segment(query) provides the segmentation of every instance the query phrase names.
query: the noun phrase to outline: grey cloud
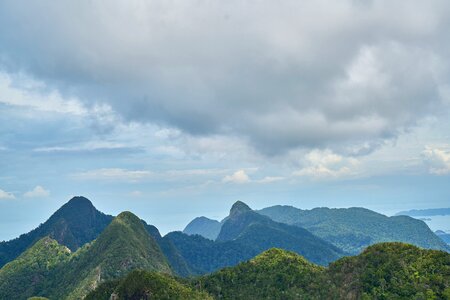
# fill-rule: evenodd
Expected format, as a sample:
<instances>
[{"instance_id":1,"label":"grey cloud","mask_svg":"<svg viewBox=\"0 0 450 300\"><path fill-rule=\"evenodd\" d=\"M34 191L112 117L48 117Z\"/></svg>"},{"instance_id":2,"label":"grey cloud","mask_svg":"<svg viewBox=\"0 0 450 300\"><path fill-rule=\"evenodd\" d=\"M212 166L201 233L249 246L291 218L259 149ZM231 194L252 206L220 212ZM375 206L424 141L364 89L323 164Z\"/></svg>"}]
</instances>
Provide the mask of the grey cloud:
<instances>
[{"instance_id":1,"label":"grey cloud","mask_svg":"<svg viewBox=\"0 0 450 300\"><path fill-rule=\"evenodd\" d=\"M385 140L395 137L403 130L415 125L417 120L441 110L443 100L440 91L448 88L450 48L446 38L450 11L450 5L445 1L414 2L392 1L343 1L336 3L325 1L286 1L282 3L271 1L193 1L111 2L104 6L101 1L53 2L27 3L4 0L0 6L0 61L7 72L24 72L44 81L64 94L78 97L88 105L107 103L126 120L164 124L194 135L218 134L243 137L262 153L276 154L299 147L341 149L348 147L359 153L367 153Z\"/></svg>"}]
</instances>

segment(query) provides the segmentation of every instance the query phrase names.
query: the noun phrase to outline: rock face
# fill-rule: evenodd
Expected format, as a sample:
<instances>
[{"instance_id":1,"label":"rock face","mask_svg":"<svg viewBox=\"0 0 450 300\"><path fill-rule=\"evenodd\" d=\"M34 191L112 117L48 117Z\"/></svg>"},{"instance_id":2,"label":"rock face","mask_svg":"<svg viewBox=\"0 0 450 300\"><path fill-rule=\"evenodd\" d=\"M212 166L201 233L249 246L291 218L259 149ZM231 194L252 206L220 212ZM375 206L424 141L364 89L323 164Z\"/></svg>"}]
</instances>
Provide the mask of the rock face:
<instances>
[{"instance_id":1,"label":"rock face","mask_svg":"<svg viewBox=\"0 0 450 300\"><path fill-rule=\"evenodd\" d=\"M248 205L241 201L236 201L232 206L230 210L230 217L237 215L241 213L247 212L252 210Z\"/></svg>"}]
</instances>

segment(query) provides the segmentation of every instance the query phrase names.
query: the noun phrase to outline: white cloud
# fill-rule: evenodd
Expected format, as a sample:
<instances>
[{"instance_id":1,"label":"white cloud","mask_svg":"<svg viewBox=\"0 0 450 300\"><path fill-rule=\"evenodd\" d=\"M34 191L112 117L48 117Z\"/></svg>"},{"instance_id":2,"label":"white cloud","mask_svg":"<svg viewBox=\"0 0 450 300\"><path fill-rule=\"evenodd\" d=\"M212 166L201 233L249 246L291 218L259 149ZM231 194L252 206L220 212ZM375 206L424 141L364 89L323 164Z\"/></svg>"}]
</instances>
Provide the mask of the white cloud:
<instances>
[{"instance_id":1,"label":"white cloud","mask_svg":"<svg viewBox=\"0 0 450 300\"><path fill-rule=\"evenodd\" d=\"M12 193L4 191L5 190L0 189L0 199L15 199L15 197Z\"/></svg>"},{"instance_id":2,"label":"white cloud","mask_svg":"<svg viewBox=\"0 0 450 300\"><path fill-rule=\"evenodd\" d=\"M247 174L246 170L241 169L237 171L230 175L225 176L222 180L222 182L227 183L235 183L239 184L248 183L258 183L262 184L271 183L283 180L285 179L284 177L276 176L268 176L264 177L261 179L253 179ZM254 168L249 168L247 171L255 171L258 169Z\"/></svg>"},{"instance_id":3,"label":"white cloud","mask_svg":"<svg viewBox=\"0 0 450 300\"><path fill-rule=\"evenodd\" d=\"M91 141L89 142L72 146L63 146L41 147L33 149L34 152L44 152L48 153L53 152L71 152L88 151L103 150L107 150L126 149L127 145L120 143L111 142L105 141Z\"/></svg>"},{"instance_id":4,"label":"white cloud","mask_svg":"<svg viewBox=\"0 0 450 300\"><path fill-rule=\"evenodd\" d=\"M55 90L50 92L46 89L44 83L32 80L28 77L21 76L20 78L15 78L16 81L20 82L20 86L16 85L13 77L5 73L1 72L0 75L0 103L13 106L27 107L39 111L78 115L86 115L88 111L79 100L72 98L66 99L61 96L59 92Z\"/></svg>"},{"instance_id":5,"label":"white cloud","mask_svg":"<svg viewBox=\"0 0 450 300\"><path fill-rule=\"evenodd\" d=\"M356 168L359 163L357 159L344 157L334 153L330 150L314 150L305 155L303 163L304 167L294 172L293 175L311 177L315 179L338 178L357 174L356 173Z\"/></svg>"},{"instance_id":6,"label":"white cloud","mask_svg":"<svg viewBox=\"0 0 450 300\"><path fill-rule=\"evenodd\" d=\"M284 177L278 176L267 176L259 180L256 180L257 183L271 183L281 181L285 179Z\"/></svg>"},{"instance_id":7,"label":"white cloud","mask_svg":"<svg viewBox=\"0 0 450 300\"><path fill-rule=\"evenodd\" d=\"M50 195L50 191L43 188L42 186L38 185L33 189L33 190L25 192L24 195L24 197L31 198L38 198L47 197Z\"/></svg>"},{"instance_id":8,"label":"white cloud","mask_svg":"<svg viewBox=\"0 0 450 300\"><path fill-rule=\"evenodd\" d=\"M240 184L247 183L251 181L245 170L239 170L230 175L228 175L223 178L223 182L228 183L235 183Z\"/></svg>"},{"instance_id":9,"label":"white cloud","mask_svg":"<svg viewBox=\"0 0 450 300\"><path fill-rule=\"evenodd\" d=\"M130 170L118 168L104 168L100 169L90 170L89 171L72 174L73 178L84 180L124 180L134 182L140 181L146 178L150 177L155 174L151 171L143 170Z\"/></svg>"},{"instance_id":10,"label":"white cloud","mask_svg":"<svg viewBox=\"0 0 450 300\"><path fill-rule=\"evenodd\" d=\"M433 148L428 146L423 152L424 160L428 167L431 174L441 175L445 175L450 173L450 151L437 148Z\"/></svg>"}]
</instances>

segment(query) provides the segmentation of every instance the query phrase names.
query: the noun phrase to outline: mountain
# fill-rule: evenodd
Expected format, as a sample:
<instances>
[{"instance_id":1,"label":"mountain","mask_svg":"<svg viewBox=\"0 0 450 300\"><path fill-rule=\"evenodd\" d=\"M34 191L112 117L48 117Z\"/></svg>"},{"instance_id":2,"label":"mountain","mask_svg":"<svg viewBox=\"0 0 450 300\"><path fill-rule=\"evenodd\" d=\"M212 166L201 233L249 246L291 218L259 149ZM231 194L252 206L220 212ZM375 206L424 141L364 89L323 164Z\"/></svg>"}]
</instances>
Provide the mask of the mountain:
<instances>
[{"instance_id":1,"label":"mountain","mask_svg":"<svg viewBox=\"0 0 450 300\"><path fill-rule=\"evenodd\" d=\"M144 221L142 221L147 231L155 240L158 244L166 258L172 270L175 274L179 276L185 277L195 274L190 267L181 255L179 251L175 246L171 240L167 238L163 238L160 234L159 230L153 225L149 225Z\"/></svg>"},{"instance_id":2,"label":"mountain","mask_svg":"<svg viewBox=\"0 0 450 300\"><path fill-rule=\"evenodd\" d=\"M208 291L216 299L308 299L311 291L315 291L314 280L324 273L324 268L310 263L302 257L295 253L279 249L270 249L257 256L249 261L240 264L234 267L223 269L215 273L195 279L193 285L202 290Z\"/></svg>"},{"instance_id":3,"label":"mountain","mask_svg":"<svg viewBox=\"0 0 450 300\"><path fill-rule=\"evenodd\" d=\"M87 296L86 300L129 299L220 299L226 300L267 299L282 299L286 300L309 299L450 299L450 254L442 251L420 249L412 245L400 243L382 243L369 247L357 256L341 258L327 267L315 265L296 253L280 249L270 249L245 262L233 267L225 268L214 273L187 280L145 271L133 271L121 279L105 282Z\"/></svg>"},{"instance_id":4,"label":"mountain","mask_svg":"<svg viewBox=\"0 0 450 300\"><path fill-rule=\"evenodd\" d=\"M432 232L424 222L407 216L398 216L390 217L362 208L335 209L325 208L317 208L310 210L303 210L290 206L273 206L257 211L261 214L270 218L275 221L304 228L308 230L317 236L331 243L337 247L347 252L354 254L359 253L368 246L376 243L394 241L409 243L423 248L449 251L449 247Z\"/></svg>"},{"instance_id":5,"label":"mountain","mask_svg":"<svg viewBox=\"0 0 450 300\"><path fill-rule=\"evenodd\" d=\"M445 232L441 230L437 230L436 232L435 230L435 233L439 238L445 242L445 243L450 244L450 234Z\"/></svg>"},{"instance_id":6,"label":"mountain","mask_svg":"<svg viewBox=\"0 0 450 300\"><path fill-rule=\"evenodd\" d=\"M438 208L436 209L421 209L417 210L415 209L406 211L402 211L397 213L396 216L402 215L413 216L411 217L426 216L439 216L450 215L450 208Z\"/></svg>"},{"instance_id":7,"label":"mountain","mask_svg":"<svg viewBox=\"0 0 450 300\"><path fill-rule=\"evenodd\" d=\"M232 206L228 218L224 221L220 232L216 240L217 242L234 241L253 246L259 252L275 247L293 251L302 255L309 260L318 264L325 265L344 255L342 251L329 243L314 235L307 230L299 227L276 222L267 217L257 213L252 210L244 203L238 201Z\"/></svg>"},{"instance_id":8,"label":"mountain","mask_svg":"<svg viewBox=\"0 0 450 300\"><path fill-rule=\"evenodd\" d=\"M195 289L181 283L170 276L153 272L138 270L134 270L125 277L119 280L107 282L101 285L94 291L87 295L86 300L106 300L113 299L113 295L119 300L150 299L168 299L191 300L210 300L214 299L206 293L197 291Z\"/></svg>"},{"instance_id":9,"label":"mountain","mask_svg":"<svg viewBox=\"0 0 450 300\"><path fill-rule=\"evenodd\" d=\"M450 299L450 254L440 251L420 249L414 246L400 243L382 243L367 248L362 254L352 257L345 257L333 263L327 268L317 266L308 262L300 256L294 253L279 249L271 249L261 254L249 261L230 268L226 268L215 273L197 278L193 281L192 285L211 294L216 299L393 299Z\"/></svg>"},{"instance_id":10,"label":"mountain","mask_svg":"<svg viewBox=\"0 0 450 300\"><path fill-rule=\"evenodd\" d=\"M312 234L305 229L276 222L251 210L245 203L238 201L232 206L229 216L223 220L220 232L215 242L196 234L191 236L180 232L172 232L166 235L163 239L171 242L187 264L192 274L203 274L212 272L224 267L233 266L243 261L247 260L268 249L276 247L294 251L319 264L325 265L344 255L342 251Z\"/></svg>"},{"instance_id":11,"label":"mountain","mask_svg":"<svg viewBox=\"0 0 450 300\"><path fill-rule=\"evenodd\" d=\"M190 236L181 232L172 232L163 237L165 241L172 243L187 264L190 275L198 275L212 272L224 267L233 266L241 262L249 259L260 253L256 248L251 245L235 241L219 242L215 242L199 235Z\"/></svg>"},{"instance_id":12,"label":"mountain","mask_svg":"<svg viewBox=\"0 0 450 300\"><path fill-rule=\"evenodd\" d=\"M61 244L67 246L70 250L74 251L85 244L95 239L106 227L112 221L113 217L102 213L97 210L87 198L81 197L74 197L59 209L44 223L30 232L10 241L0 242L0 268L8 262L14 259L37 241L46 236L53 238Z\"/></svg>"},{"instance_id":13,"label":"mountain","mask_svg":"<svg viewBox=\"0 0 450 300\"><path fill-rule=\"evenodd\" d=\"M25 299L30 295L43 296L53 299L76 299L81 298L101 283L124 275L134 269L142 269L170 274L171 270L157 242L147 231L141 220L130 212L123 212L117 216L99 236L95 241L84 246L74 253L47 237L37 243L24 253L26 259L20 257L0 269L0 278L9 284L10 290L1 290L0 299ZM62 253L55 264L48 264L54 255L44 245L52 245L53 252ZM25 293L18 293L22 286L29 287ZM26 276L22 276L21 270L30 270ZM10 272L11 268L19 271Z\"/></svg>"},{"instance_id":14,"label":"mountain","mask_svg":"<svg viewBox=\"0 0 450 300\"><path fill-rule=\"evenodd\" d=\"M184 234L193 235L197 234L202 236L211 240L215 240L219 233L221 228L221 224L219 221L210 219L203 216L202 217L198 217L194 219L187 225L183 231Z\"/></svg>"},{"instance_id":15,"label":"mountain","mask_svg":"<svg viewBox=\"0 0 450 300\"><path fill-rule=\"evenodd\" d=\"M27 250L17 258L0 269L0 299L26 299L35 295L39 295L48 288L48 283L47 278L61 266L67 264L70 259L71 253L67 247L61 245L56 241L48 237L45 237L37 242L35 245Z\"/></svg>"},{"instance_id":16,"label":"mountain","mask_svg":"<svg viewBox=\"0 0 450 300\"><path fill-rule=\"evenodd\" d=\"M342 299L450 299L450 254L443 251L421 249L412 245L400 243L381 243L369 247L358 256L344 258L333 263L327 271L327 279L333 283L329 290L329 294L338 296Z\"/></svg>"}]
</instances>

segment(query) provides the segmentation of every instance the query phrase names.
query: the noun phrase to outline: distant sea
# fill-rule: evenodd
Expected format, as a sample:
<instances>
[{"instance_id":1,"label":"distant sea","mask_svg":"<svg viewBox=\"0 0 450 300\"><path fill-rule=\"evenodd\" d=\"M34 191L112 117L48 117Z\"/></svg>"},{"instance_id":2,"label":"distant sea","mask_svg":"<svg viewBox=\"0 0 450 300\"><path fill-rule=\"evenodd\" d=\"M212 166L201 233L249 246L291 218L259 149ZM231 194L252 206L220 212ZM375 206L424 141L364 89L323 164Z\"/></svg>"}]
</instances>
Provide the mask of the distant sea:
<instances>
[{"instance_id":1,"label":"distant sea","mask_svg":"<svg viewBox=\"0 0 450 300\"><path fill-rule=\"evenodd\" d=\"M441 230L450 233L450 215L441 215L439 216L414 216L414 218L423 220L430 228L432 231Z\"/></svg>"}]
</instances>

